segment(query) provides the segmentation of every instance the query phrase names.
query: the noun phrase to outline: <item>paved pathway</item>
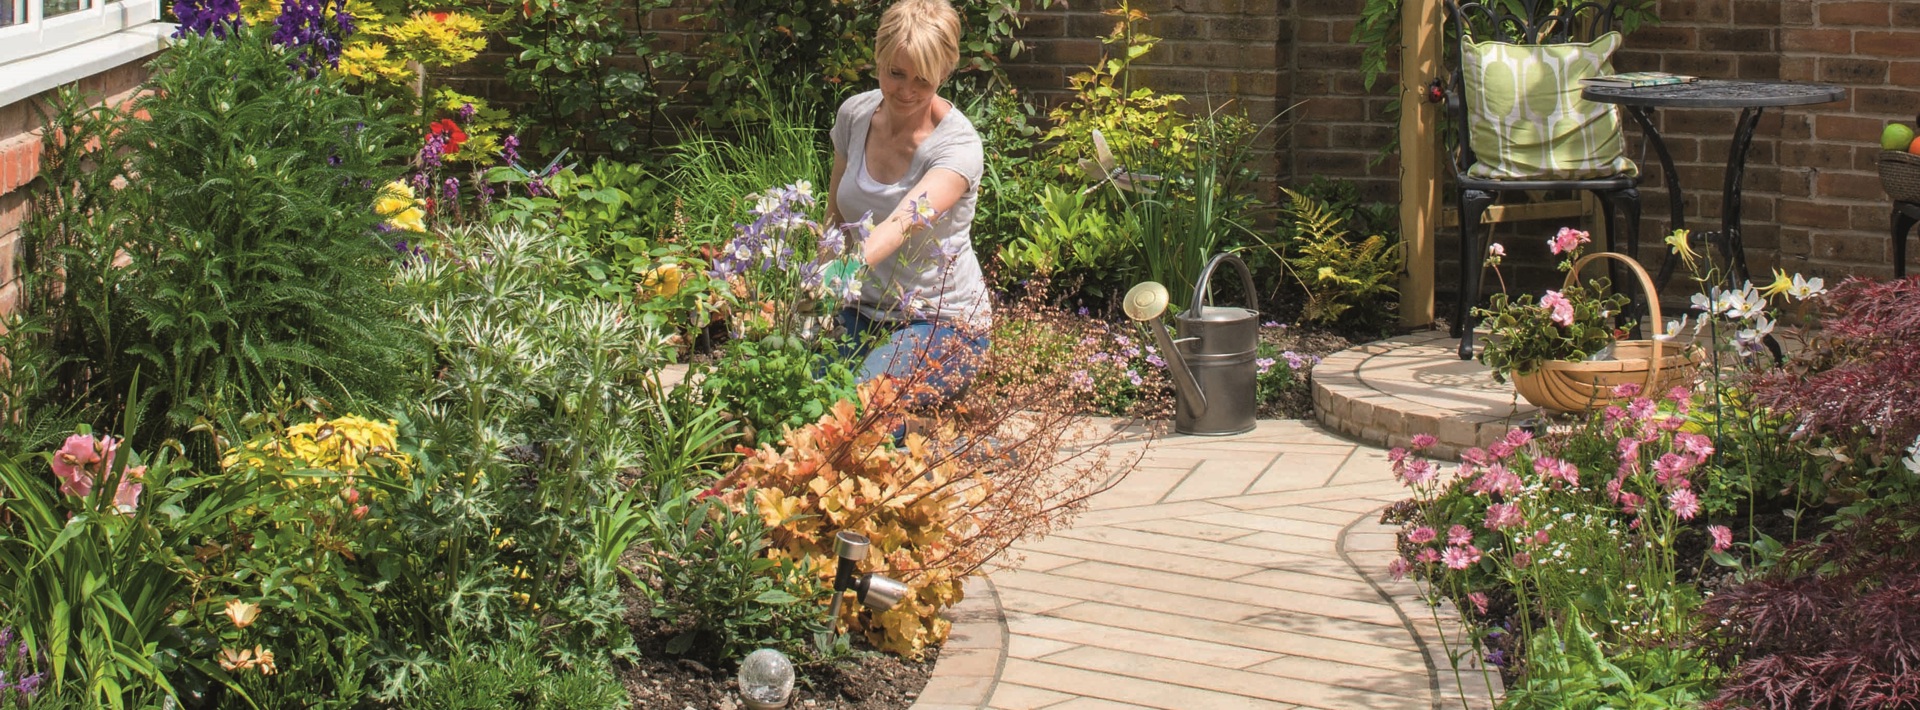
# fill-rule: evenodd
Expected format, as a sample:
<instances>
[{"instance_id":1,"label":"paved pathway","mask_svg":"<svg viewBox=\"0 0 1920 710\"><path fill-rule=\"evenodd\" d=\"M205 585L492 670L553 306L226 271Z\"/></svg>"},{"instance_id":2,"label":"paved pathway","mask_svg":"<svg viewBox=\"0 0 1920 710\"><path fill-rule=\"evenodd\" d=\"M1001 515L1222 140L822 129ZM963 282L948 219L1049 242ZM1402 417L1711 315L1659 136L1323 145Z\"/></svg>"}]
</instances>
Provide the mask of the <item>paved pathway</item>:
<instances>
[{"instance_id":1,"label":"paved pathway","mask_svg":"<svg viewBox=\"0 0 1920 710\"><path fill-rule=\"evenodd\" d=\"M1446 655L1426 648L1436 626L1410 584L1389 582L1384 568L1392 556L1392 530L1377 523L1380 510L1404 494L1389 472L1384 451L1337 437L1310 423L1277 419L1237 437L1168 437L1153 443L1140 467L1115 488L1100 495L1071 528L1014 549L1025 560L1014 570L991 574L1001 617L979 587L917 708L927 710L989 707L1000 710L1116 708L1210 709L1271 708L1433 708L1443 699L1459 708Z\"/></svg>"}]
</instances>

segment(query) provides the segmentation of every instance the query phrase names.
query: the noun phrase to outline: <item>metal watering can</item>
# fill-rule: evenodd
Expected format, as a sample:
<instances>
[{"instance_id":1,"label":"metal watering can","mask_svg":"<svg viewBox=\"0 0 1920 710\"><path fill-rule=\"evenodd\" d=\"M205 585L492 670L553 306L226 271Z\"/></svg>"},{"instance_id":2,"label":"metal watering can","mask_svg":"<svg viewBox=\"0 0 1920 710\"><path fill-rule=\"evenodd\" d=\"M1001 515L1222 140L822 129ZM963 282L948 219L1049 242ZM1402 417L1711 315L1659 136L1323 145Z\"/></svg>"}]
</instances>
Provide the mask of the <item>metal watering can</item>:
<instances>
[{"instance_id":1,"label":"metal watering can","mask_svg":"<svg viewBox=\"0 0 1920 710\"><path fill-rule=\"evenodd\" d=\"M1166 359L1176 391L1175 431L1183 434L1221 436L1250 432L1256 425L1258 314L1251 272L1238 256L1223 252L1212 257L1197 281L1190 309L1175 316L1180 339L1172 340L1160 316L1169 308L1169 291L1161 284L1150 281L1133 286L1124 299L1123 310L1134 321L1151 322L1152 335ZM1208 305L1210 277L1222 262L1231 263L1241 274L1250 307Z\"/></svg>"}]
</instances>

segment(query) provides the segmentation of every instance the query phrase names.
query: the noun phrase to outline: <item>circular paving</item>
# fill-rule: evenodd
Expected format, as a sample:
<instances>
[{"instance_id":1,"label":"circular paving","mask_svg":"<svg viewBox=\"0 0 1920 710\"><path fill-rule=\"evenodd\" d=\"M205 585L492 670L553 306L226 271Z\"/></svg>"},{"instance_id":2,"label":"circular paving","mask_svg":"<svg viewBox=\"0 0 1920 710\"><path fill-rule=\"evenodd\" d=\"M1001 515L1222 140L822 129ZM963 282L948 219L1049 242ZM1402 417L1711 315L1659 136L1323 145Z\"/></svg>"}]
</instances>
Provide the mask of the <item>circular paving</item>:
<instances>
[{"instance_id":1,"label":"circular paving","mask_svg":"<svg viewBox=\"0 0 1920 710\"><path fill-rule=\"evenodd\" d=\"M1388 447L1407 446L1415 434L1426 433L1436 436L1440 443L1427 452L1434 457L1457 458L1460 451L1494 442L1519 423L1539 415L1541 411L1519 399L1510 385L1494 382L1490 370L1477 361L1461 361L1456 354L1457 339L1448 337L1444 331L1423 331L1357 346L1327 357L1312 372L1316 418L1325 427L1368 444Z\"/></svg>"}]
</instances>

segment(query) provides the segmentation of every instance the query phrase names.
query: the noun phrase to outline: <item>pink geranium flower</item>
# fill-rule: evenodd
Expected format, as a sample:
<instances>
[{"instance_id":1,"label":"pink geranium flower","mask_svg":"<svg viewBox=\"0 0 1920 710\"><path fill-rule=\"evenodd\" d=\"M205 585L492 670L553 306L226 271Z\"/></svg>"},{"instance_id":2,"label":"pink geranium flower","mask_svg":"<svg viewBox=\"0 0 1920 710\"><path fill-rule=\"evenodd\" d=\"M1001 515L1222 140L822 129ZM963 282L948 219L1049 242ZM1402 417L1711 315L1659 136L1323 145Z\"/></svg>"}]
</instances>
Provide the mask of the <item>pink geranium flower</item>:
<instances>
[{"instance_id":1,"label":"pink geranium flower","mask_svg":"<svg viewBox=\"0 0 1920 710\"><path fill-rule=\"evenodd\" d=\"M1456 524L1450 527L1448 534L1448 543L1451 545L1464 545L1471 541L1472 534L1470 530L1462 525Z\"/></svg>"},{"instance_id":2,"label":"pink geranium flower","mask_svg":"<svg viewBox=\"0 0 1920 710\"><path fill-rule=\"evenodd\" d=\"M1670 509L1683 520L1689 520L1700 512L1700 505L1697 497L1690 489L1682 488L1672 492L1668 498L1668 504Z\"/></svg>"},{"instance_id":3,"label":"pink geranium flower","mask_svg":"<svg viewBox=\"0 0 1920 710\"><path fill-rule=\"evenodd\" d=\"M1566 254L1591 241L1590 236L1588 232L1567 227L1563 227L1555 236L1550 239L1550 250L1554 255Z\"/></svg>"},{"instance_id":4,"label":"pink geranium flower","mask_svg":"<svg viewBox=\"0 0 1920 710\"><path fill-rule=\"evenodd\" d=\"M1426 526L1420 526L1408 532L1408 542L1415 544L1424 544L1432 541L1437 538L1437 533L1433 528Z\"/></svg>"},{"instance_id":5,"label":"pink geranium flower","mask_svg":"<svg viewBox=\"0 0 1920 710\"><path fill-rule=\"evenodd\" d=\"M1709 525L1708 532L1712 541L1712 551L1717 552L1723 552L1731 547L1732 541L1732 536L1730 531L1727 527L1718 525Z\"/></svg>"},{"instance_id":6,"label":"pink geranium flower","mask_svg":"<svg viewBox=\"0 0 1920 710\"><path fill-rule=\"evenodd\" d=\"M1540 301L1540 305L1549 311L1551 322L1563 327L1573 325L1575 314L1574 308L1570 301L1559 291L1548 290Z\"/></svg>"}]
</instances>

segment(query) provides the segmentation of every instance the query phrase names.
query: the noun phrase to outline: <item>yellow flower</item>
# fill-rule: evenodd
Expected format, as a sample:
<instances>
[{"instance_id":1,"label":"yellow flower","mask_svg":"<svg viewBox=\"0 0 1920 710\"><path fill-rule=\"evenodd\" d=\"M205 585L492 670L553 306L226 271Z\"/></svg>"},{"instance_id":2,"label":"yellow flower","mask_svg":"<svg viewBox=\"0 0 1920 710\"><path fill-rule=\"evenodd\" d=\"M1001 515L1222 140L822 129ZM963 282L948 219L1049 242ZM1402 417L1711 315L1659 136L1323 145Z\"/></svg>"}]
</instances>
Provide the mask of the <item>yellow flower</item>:
<instances>
[{"instance_id":1,"label":"yellow flower","mask_svg":"<svg viewBox=\"0 0 1920 710\"><path fill-rule=\"evenodd\" d=\"M1788 292L1793 288L1793 279L1782 269L1776 268L1773 273L1774 279L1773 283L1761 289L1761 293L1769 297L1779 296Z\"/></svg>"},{"instance_id":2,"label":"yellow flower","mask_svg":"<svg viewBox=\"0 0 1920 710\"><path fill-rule=\"evenodd\" d=\"M678 263L667 263L646 272L643 281L643 286L658 297L669 298L677 294L681 288L684 278L683 273Z\"/></svg>"},{"instance_id":3,"label":"yellow flower","mask_svg":"<svg viewBox=\"0 0 1920 710\"><path fill-rule=\"evenodd\" d=\"M404 231L425 232L423 202L416 197L412 188L403 181L396 180L383 188L376 199L374 207L377 214L387 218L388 225L394 229Z\"/></svg>"},{"instance_id":4,"label":"yellow flower","mask_svg":"<svg viewBox=\"0 0 1920 710\"><path fill-rule=\"evenodd\" d=\"M472 60L486 46L481 21L471 15L459 12L434 12L430 13L417 13L402 21L371 30L392 42L395 48L408 58L428 66L447 66Z\"/></svg>"},{"instance_id":5,"label":"yellow flower","mask_svg":"<svg viewBox=\"0 0 1920 710\"><path fill-rule=\"evenodd\" d=\"M1667 237L1663 241L1672 249L1673 253L1681 258L1683 263L1690 272L1694 272L1697 262L1701 255L1693 250L1689 242L1689 231L1684 229L1676 229Z\"/></svg>"},{"instance_id":6,"label":"yellow flower","mask_svg":"<svg viewBox=\"0 0 1920 710\"><path fill-rule=\"evenodd\" d=\"M236 599L227 603L224 612L237 628L245 628L253 623L259 612L259 606Z\"/></svg>"}]
</instances>

